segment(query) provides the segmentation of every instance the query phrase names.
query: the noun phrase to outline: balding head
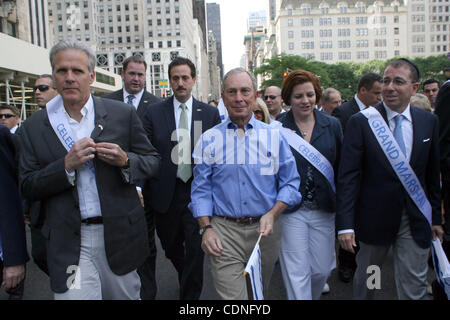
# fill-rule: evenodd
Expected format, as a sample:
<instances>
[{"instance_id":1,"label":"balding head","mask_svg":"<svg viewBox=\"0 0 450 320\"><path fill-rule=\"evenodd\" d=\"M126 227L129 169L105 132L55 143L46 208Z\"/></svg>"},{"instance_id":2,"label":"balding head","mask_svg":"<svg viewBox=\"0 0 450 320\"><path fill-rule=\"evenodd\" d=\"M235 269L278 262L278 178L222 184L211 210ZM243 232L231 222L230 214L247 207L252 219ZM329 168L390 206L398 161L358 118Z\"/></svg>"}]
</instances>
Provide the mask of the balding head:
<instances>
[{"instance_id":1,"label":"balding head","mask_svg":"<svg viewBox=\"0 0 450 320\"><path fill-rule=\"evenodd\" d=\"M279 87L275 86L270 86L265 89L264 94L264 100L268 108L270 114L272 118L276 119L277 116L281 113L282 107L281 89Z\"/></svg>"},{"instance_id":2,"label":"balding head","mask_svg":"<svg viewBox=\"0 0 450 320\"><path fill-rule=\"evenodd\" d=\"M334 109L340 105L342 101L341 99L341 95L339 91L333 88L328 88L323 91L323 94L321 100L321 104L323 111L329 114L331 114L332 113Z\"/></svg>"}]
</instances>

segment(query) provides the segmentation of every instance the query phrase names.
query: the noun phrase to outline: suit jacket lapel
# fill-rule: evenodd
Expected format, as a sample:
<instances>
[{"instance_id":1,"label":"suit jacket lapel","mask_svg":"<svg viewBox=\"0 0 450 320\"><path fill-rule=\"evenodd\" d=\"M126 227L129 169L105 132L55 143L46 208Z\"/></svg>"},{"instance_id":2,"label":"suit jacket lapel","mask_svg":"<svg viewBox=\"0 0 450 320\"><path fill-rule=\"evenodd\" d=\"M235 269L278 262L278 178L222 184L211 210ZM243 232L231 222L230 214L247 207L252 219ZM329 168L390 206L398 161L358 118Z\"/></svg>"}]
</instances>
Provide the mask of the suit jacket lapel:
<instances>
[{"instance_id":1,"label":"suit jacket lapel","mask_svg":"<svg viewBox=\"0 0 450 320\"><path fill-rule=\"evenodd\" d=\"M389 123L387 117L387 113L386 111L383 103L381 103L374 107L380 112L380 113L387 124L389 128Z\"/></svg>"},{"instance_id":2,"label":"suit jacket lapel","mask_svg":"<svg viewBox=\"0 0 450 320\"><path fill-rule=\"evenodd\" d=\"M164 110L164 114L166 123L166 127L169 134L170 138L175 129L176 131L176 126L174 110L174 106L173 104L174 100L173 96L167 100L166 103L166 109ZM177 143L177 141L173 141L171 140L172 145L175 146Z\"/></svg>"},{"instance_id":3,"label":"suit jacket lapel","mask_svg":"<svg viewBox=\"0 0 450 320\"><path fill-rule=\"evenodd\" d=\"M149 101L148 92L146 91L144 91L137 109L137 113L140 119L141 117L141 120L144 115L146 110L145 106L149 103Z\"/></svg>"},{"instance_id":4,"label":"suit jacket lapel","mask_svg":"<svg viewBox=\"0 0 450 320\"><path fill-rule=\"evenodd\" d=\"M312 136L309 144L313 144L324 132L324 128L329 125L329 122L318 110L314 109L315 120L315 124L313 129Z\"/></svg>"},{"instance_id":5,"label":"suit jacket lapel","mask_svg":"<svg viewBox=\"0 0 450 320\"><path fill-rule=\"evenodd\" d=\"M42 124L42 131L44 140L47 144L50 151L54 156L57 160L63 157L68 153L67 151L61 142L58 138L52 127L48 118L47 112L43 123Z\"/></svg>"},{"instance_id":6,"label":"suit jacket lapel","mask_svg":"<svg viewBox=\"0 0 450 320\"><path fill-rule=\"evenodd\" d=\"M417 117L416 111L411 105L410 110L412 122L413 134L413 140L411 153L410 162L410 163L412 167L420 151L421 141L422 136L423 137L422 131L422 127L423 126L419 125L420 120L420 117Z\"/></svg>"},{"instance_id":7,"label":"suit jacket lapel","mask_svg":"<svg viewBox=\"0 0 450 320\"><path fill-rule=\"evenodd\" d=\"M201 130L195 128L195 123L201 123L203 126L203 107L199 104L197 100L193 99L192 110L191 134L190 132L191 139L191 145L192 151L194 148L196 143L200 137L203 131L202 127Z\"/></svg>"},{"instance_id":8,"label":"suit jacket lapel","mask_svg":"<svg viewBox=\"0 0 450 320\"><path fill-rule=\"evenodd\" d=\"M104 128L106 124L106 121L107 113L103 103L103 100L95 97L93 97L94 102L95 118L95 125L94 129L91 134L91 138L95 141L100 135L103 131Z\"/></svg>"},{"instance_id":9,"label":"suit jacket lapel","mask_svg":"<svg viewBox=\"0 0 450 320\"><path fill-rule=\"evenodd\" d=\"M361 111L357 102L356 101L356 100L353 96L352 101L352 105L351 103L352 108L351 112L352 115Z\"/></svg>"}]
</instances>

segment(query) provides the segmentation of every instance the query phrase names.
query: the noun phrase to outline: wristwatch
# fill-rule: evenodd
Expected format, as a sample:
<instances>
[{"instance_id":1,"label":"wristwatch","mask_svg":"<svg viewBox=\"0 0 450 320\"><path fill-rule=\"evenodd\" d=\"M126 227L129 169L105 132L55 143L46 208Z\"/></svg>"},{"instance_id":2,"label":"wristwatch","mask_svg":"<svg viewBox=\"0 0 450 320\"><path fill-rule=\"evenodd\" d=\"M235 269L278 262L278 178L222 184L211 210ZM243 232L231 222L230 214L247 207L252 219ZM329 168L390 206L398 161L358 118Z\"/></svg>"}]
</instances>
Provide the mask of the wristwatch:
<instances>
[{"instance_id":1,"label":"wristwatch","mask_svg":"<svg viewBox=\"0 0 450 320\"><path fill-rule=\"evenodd\" d=\"M202 236L205 231L210 228L214 228L213 227L212 225L207 225L205 226L200 228L199 230L199 234Z\"/></svg>"}]
</instances>

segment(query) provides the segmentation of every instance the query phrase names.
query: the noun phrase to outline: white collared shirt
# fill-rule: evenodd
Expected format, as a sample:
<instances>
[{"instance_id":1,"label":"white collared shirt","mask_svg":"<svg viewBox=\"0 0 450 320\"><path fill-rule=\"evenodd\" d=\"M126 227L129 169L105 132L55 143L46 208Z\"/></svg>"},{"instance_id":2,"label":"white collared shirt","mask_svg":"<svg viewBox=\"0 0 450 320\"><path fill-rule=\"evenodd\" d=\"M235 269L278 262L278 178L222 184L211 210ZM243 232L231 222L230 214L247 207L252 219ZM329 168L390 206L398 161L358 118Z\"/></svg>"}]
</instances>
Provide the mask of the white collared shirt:
<instances>
[{"instance_id":1,"label":"white collared shirt","mask_svg":"<svg viewBox=\"0 0 450 320\"><path fill-rule=\"evenodd\" d=\"M136 97L135 98L133 101L133 105L136 109L137 110L142 97L144 92L144 89L142 89L139 93L135 94L132 94ZM127 96L132 95L126 91L125 86L123 89L123 100L126 104L128 100Z\"/></svg>"},{"instance_id":2,"label":"white collared shirt","mask_svg":"<svg viewBox=\"0 0 450 320\"><path fill-rule=\"evenodd\" d=\"M412 119L410 109L410 105L409 104L402 114L404 116L403 120L401 124L402 128L402 132L405 145L406 153L406 157L408 162L410 161L413 142L413 132ZM392 110L387 106L383 103L385 109L387 113L387 116L389 127L393 133L394 132L395 126L395 121L394 117L399 114Z\"/></svg>"},{"instance_id":3,"label":"white collared shirt","mask_svg":"<svg viewBox=\"0 0 450 320\"><path fill-rule=\"evenodd\" d=\"M357 96L357 95L354 96L356 103L357 101L358 108L359 106L360 111L362 111L368 107L369 107L371 106L366 106Z\"/></svg>"},{"instance_id":4,"label":"white collared shirt","mask_svg":"<svg viewBox=\"0 0 450 320\"><path fill-rule=\"evenodd\" d=\"M11 134L15 134L16 130L17 132L18 126L19 125L17 125L13 127L10 131Z\"/></svg>"},{"instance_id":5,"label":"white collared shirt","mask_svg":"<svg viewBox=\"0 0 450 320\"><path fill-rule=\"evenodd\" d=\"M82 166L76 169L77 175L76 181L78 194L81 219L85 219L102 215L100 203L95 176L84 166ZM65 111L64 113L66 116L71 130L78 140L85 138L90 136L95 127L95 111L92 96L90 96L89 100L81 110L82 118L80 122L78 122L70 117L70 115Z\"/></svg>"},{"instance_id":6,"label":"white collared shirt","mask_svg":"<svg viewBox=\"0 0 450 320\"><path fill-rule=\"evenodd\" d=\"M182 110L181 106L181 102L178 101L174 95L173 105L174 103L174 111L176 127L178 130L179 126L179 123ZM185 102L188 119L189 132L191 132L192 113L193 107L193 97L191 96L187 102Z\"/></svg>"}]
</instances>

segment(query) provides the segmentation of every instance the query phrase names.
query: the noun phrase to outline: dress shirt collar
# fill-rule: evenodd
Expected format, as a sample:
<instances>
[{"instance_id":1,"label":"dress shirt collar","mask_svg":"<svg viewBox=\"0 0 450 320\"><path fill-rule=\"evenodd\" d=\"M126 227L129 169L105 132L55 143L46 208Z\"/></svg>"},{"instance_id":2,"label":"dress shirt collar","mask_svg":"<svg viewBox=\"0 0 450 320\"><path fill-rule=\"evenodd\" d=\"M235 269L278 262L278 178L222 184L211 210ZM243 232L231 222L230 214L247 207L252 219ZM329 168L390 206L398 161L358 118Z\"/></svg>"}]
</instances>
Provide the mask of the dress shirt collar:
<instances>
[{"instance_id":1,"label":"dress shirt collar","mask_svg":"<svg viewBox=\"0 0 450 320\"><path fill-rule=\"evenodd\" d=\"M253 114L252 115L252 116L248 123L244 125L244 131L246 131L250 129L255 128L256 121L257 121ZM226 127L229 129L237 130L238 128L238 127L234 122L233 123L229 117L226 121Z\"/></svg>"},{"instance_id":2,"label":"dress shirt collar","mask_svg":"<svg viewBox=\"0 0 450 320\"><path fill-rule=\"evenodd\" d=\"M399 114L391 109L383 103L383 105L386 111L387 115L388 123L397 115ZM412 123L412 119L410 110L410 106L409 103L407 107L402 113L402 114L408 121Z\"/></svg>"},{"instance_id":3,"label":"dress shirt collar","mask_svg":"<svg viewBox=\"0 0 450 320\"><path fill-rule=\"evenodd\" d=\"M17 125L13 127L10 131L11 134L15 134L16 130L17 132L18 126L19 125Z\"/></svg>"},{"instance_id":4,"label":"dress shirt collar","mask_svg":"<svg viewBox=\"0 0 450 320\"><path fill-rule=\"evenodd\" d=\"M186 109L188 113L192 112L193 100L192 94L189 99L184 104L186 105ZM175 96L174 97L173 102L175 115L180 108L181 111L180 106L182 103L177 100Z\"/></svg>"},{"instance_id":5,"label":"dress shirt collar","mask_svg":"<svg viewBox=\"0 0 450 320\"><path fill-rule=\"evenodd\" d=\"M371 106L366 106L357 96L356 94L354 97L357 104L360 110L361 111L362 111L368 107L369 107Z\"/></svg>"},{"instance_id":6,"label":"dress shirt collar","mask_svg":"<svg viewBox=\"0 0 450 320\"><path fill-rule=\"evenodd\" d=\"M89 120L91 118L91 114L93 116L95 116L94 109L94 105L92 96L91 94L88 100L84 106L80 111L83 117L84 120L85 118ZM75 120L70 117L70 116L64 108L65 115L66 114L70 120Z\"/></svg>"}]
</instances>

